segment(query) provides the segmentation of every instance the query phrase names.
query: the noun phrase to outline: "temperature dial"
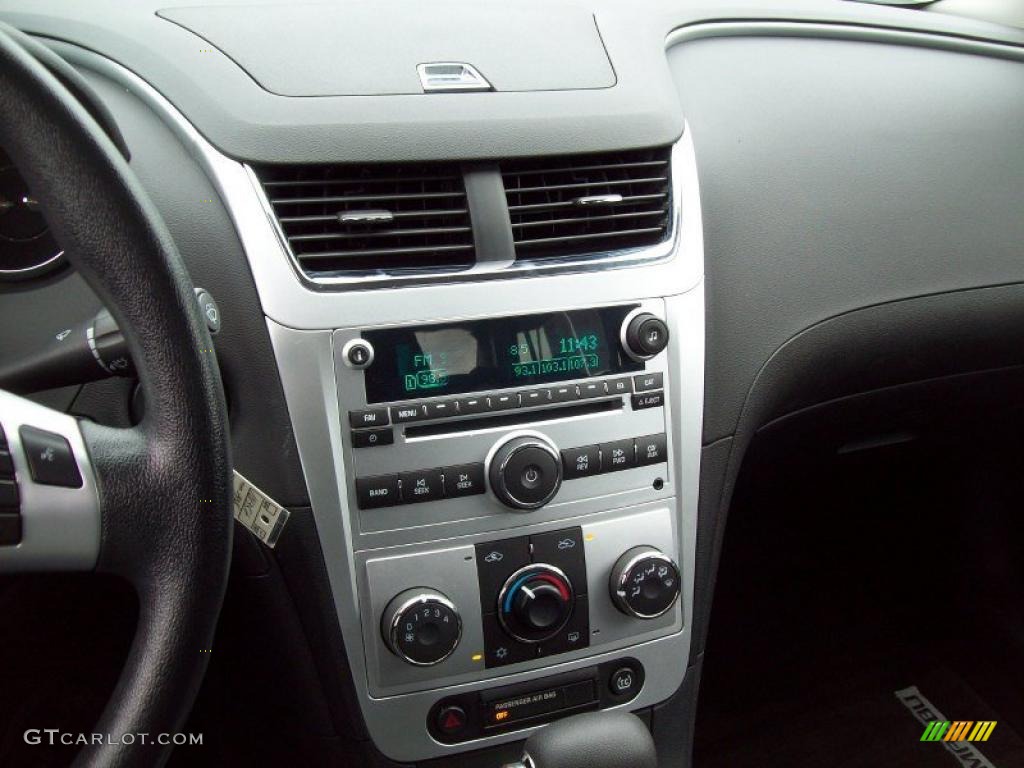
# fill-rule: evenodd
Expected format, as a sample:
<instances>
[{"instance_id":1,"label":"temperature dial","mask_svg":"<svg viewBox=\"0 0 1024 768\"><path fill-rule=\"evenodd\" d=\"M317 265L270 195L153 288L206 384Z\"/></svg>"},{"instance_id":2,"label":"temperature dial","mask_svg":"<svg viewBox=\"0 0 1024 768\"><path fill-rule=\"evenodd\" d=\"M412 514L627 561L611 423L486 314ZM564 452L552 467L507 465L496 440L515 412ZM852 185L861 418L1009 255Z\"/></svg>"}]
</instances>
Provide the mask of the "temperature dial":
<instances>
[{"instance_id":1,"label":"temperature dial","mask_svg":"<svg viewBox=\"0 0 1024 768\"><path fill-rule=\"evenodd\" d=\"M499 594L498 605L499 621L506 632L518 640L529 643L538 643L555 635L566 623L571 615L573 603L573 589L570 581L560 569L546 564L535 564L520 569L510 576Z\"/></svg>"},{"instance_id":2,"label":"temperature dial","mask_svg":"<svg viewBox=\"0 0 1024 768\"><path fill-rule=\"evenodd\" d=\"M629 616L642 619L652 619L663 615L673 607L680 594L680 578L678 567L670 557L650 546L641 546L629 550L618 559L611 573L610 590L612 599L618 609Z\"/></svg>"},{"instance_id":3,"label":"temperature dial","mask_svg":"<svg viewBox=\"0 0 1024 768\"><path fill-rule=\"evenodd\" d=\"M390 650L407 663L418 666L430 666L441 662L453 653L461 638L462 626L460 617L455 605L442 594L431 589L410 589L396 596L388 605L382 617L382 632L386 644Z\"/></svg>"}]
</instances>

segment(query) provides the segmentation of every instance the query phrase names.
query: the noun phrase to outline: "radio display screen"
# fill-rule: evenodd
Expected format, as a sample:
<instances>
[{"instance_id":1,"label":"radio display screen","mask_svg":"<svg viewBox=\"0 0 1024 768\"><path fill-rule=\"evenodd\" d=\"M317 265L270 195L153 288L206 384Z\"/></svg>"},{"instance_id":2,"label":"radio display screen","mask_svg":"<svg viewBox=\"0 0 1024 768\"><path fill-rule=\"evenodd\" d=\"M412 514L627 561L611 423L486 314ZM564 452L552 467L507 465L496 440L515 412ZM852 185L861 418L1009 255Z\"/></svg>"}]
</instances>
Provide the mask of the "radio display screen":
<instances>
[{"instance_id":1,"label":"radio display screen","mask_svg":"<svg viewBox=\"0 0 1024 768\"><path fill-rule=\"evenodd\" d=\"M444 396L450 394L486 391L643 370L643 364L634 361L623 352L619 338L621 322L635 306L620 306L471 321L450 324L371 330L361 334L375 349L374 363L365 371L367 403L374 403Z\"/></svg>"}]
</instances>

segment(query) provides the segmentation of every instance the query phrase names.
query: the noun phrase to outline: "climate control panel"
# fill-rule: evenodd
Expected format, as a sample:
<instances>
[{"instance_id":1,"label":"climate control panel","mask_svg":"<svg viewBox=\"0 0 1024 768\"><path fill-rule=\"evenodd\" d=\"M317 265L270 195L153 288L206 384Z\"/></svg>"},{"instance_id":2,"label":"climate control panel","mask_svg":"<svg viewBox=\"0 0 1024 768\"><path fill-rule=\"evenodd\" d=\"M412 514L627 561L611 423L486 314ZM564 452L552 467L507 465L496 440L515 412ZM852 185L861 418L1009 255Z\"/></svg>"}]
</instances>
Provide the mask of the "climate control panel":
<instances>
[{"instance_id":1,"label":"climate control panel","mask_svg":"<svg viewBox=\"0 0 1024 768\"><path fill-rule=\"evenodd\" d=\"M540 527L534 532L478 541L473 544L377 557L366 561L367 582L377 623L367 640L377 659L378 692L385 695L399 685L398 691L463 679L465 675L493 676L499 670L543 668L554 658L569 659L600 652L605 648L620 648L677 630L683 622L679 606L682 582L670 513L664 506L627 511L567 527Z\"/></svg>"}]
</instances>

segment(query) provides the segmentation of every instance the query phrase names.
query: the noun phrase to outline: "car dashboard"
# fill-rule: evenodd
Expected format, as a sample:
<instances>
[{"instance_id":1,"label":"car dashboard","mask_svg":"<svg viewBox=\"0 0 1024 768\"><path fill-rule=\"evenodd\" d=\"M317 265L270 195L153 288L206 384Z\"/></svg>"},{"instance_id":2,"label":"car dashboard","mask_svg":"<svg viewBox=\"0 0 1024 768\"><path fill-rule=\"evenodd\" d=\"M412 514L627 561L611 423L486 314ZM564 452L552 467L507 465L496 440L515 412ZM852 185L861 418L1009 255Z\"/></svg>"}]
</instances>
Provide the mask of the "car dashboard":
<instances>
[{"instance_id":1,"label":"car dashboard","mask_svg":"<svg viewBox=\"0 0 1024 768\"><path fill-rule=\"evenodd\" d=\"M315 680L326 692L328 729L397 764L453 765L519 742L545 722L580 711L617 708L642 713L665 754L687 754L718 556L732 486L752 436L765 425L821 403L910 382L1012 364L1024 346L1024 242L1021 72L1024 33L985 22L836 1L759 3L432 3L89 3L3 1L0 18L34 36L82 74L123 132L135 171L168 224L196 284L218 299L221 326L215 342L228 399L236 470L292 513L273 552L257 544L257 560L277 556L295 601ZM0 283L0 347L14 358L102 308L80 276L60 266L28 279ZM138 405L130 380L115 379L39 396L80 416L130 423Z\"/></svg>"}]
</instances>

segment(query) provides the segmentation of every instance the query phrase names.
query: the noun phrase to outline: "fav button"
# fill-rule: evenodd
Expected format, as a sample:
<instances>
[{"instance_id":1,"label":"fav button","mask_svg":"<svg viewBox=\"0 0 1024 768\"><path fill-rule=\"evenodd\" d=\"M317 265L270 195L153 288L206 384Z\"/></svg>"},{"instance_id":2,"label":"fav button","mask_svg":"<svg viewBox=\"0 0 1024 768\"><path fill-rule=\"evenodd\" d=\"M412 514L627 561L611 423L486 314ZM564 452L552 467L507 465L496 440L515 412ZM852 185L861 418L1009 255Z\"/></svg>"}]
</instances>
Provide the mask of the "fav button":
<instances>
[{"instance_id":1,"label":"fav button","mask_svg":"<svg viewBox=\"0 0 1024 768\"><path fill-rule=\"evenodd\" d=\"M562 450L562 457L564 478L569 479L598 474L601 469L600 452L598 444Z\"/></svg>"},{"instance_id":2,"label":"fav button","mask_svg":"<svg viewBox=\"0 0 1024 768\"><path fill-rule=\"evenodd\" d=\"M645 465L661 463L667 461L666 435L664 433L636 438L636 456L638 465Z\"/></svg>"},{"instance_id":3,"label":"fav button","mask_svg":"<svg viewBox=\"0 0 1024 768\"><path fill-rule=\"evenodd\" d=\"M389 417L387 408L374 408L372 409L353 411L349 412L350 425L355 428L385 426L389 424Z\"/></svg>"},{"instance_id":4,"label":"fav button","mask_svg":"<svg viewBox=\"0 0 1024 768\"><path fill-rule=\"evenodd\" d=\"M63 436L23 425L19 432L32 477L35 482L40 484L74 488L82 487L83 483L76 460L69 443Z\"/></svg>"},{"instance_id":5,"label":"fav button","mask_svg":"<svg viewBox=\"0 0 1024 768\"><path fill-rule=\"evenodd\" d=\"M476 463L443 468L444 486L445 495L450 498L485 493L484 468L483 463Z\"/></svg>"},{"instance_id":6,"label":"fav button","mask_svg":"<svg viewBox=\"0 0 1024 768\"><path fill-rule=\"evenodd\" d=\"M439 468L403 473L399 476L402 494L402 502L406 504L424 502L440 499L442 495L442 477Z\"/></svg>"}]
</instances>

